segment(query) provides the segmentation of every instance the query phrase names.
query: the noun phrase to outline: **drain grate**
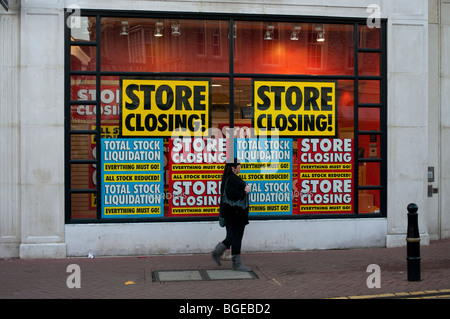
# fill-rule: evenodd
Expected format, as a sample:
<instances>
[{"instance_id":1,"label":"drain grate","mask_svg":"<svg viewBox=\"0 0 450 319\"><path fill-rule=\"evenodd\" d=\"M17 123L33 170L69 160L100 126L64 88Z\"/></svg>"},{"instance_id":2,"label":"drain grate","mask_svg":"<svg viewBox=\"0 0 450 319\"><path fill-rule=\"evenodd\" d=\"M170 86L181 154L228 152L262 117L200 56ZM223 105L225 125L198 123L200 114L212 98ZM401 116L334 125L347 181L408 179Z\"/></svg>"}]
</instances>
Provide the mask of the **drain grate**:
<instances>
[{"instance_id":1,"label":"drain grate","mask_svg":"<svg viewBox=\"0 0 450 319\"><path fill-rule=\"evenodd\" d=\"M160 282L183 281L200 281L223 280L231 280L254 279L258 279L258 277L253 271L245 272L230 270L219 270L215 269L213 270L157 270L152 272L152 278L153 282Z\"/></svg>"}]
</instances>

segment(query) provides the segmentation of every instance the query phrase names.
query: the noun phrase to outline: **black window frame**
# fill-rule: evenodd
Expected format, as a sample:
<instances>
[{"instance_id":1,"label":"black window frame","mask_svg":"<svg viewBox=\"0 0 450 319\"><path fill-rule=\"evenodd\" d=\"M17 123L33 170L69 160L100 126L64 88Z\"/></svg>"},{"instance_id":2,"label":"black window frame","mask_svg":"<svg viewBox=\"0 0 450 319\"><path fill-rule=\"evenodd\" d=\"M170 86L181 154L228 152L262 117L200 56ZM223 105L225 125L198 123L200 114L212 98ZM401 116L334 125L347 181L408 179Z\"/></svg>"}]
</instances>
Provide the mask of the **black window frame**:
<instances>
[{"instance_id":1,"label":"black window frame","mask_svg":"<svg viewBox=\"0 0 450 319\"><path fill-rule=\"evenodd\" d=\"M363 163L376 162L380 164L380 185L358 185L358 178L354 177L354 209L353 213L270 216L250 216L251 220L325 219L368 218L387 217L387 86L387 19L380 19L379 34L380 43L379 48L359 48L359 26L367 24L367 18L311 16L263 15L256 14L238 14L175 12L129 11L80 9L80 17L96 17L96 41L72 41L70 29L64 22L65 87L64 99L65 115L65 152L64 157L65 165L65 224L94 223L117 223L203 221L217 220L217 217L173 217L101 219L101 207L98 203L96 218L72 219L72 194L100 193L101 182L98 182L96 189L71 189L71 166L75 164L96 164L99 168L101 148L97 147L96 159L71 159L71 136L83 134L94 135L98 141L101 137L101 113L96 112L96 130L71 130L71 105L94 105L100 110L101 80L102 76L130 76L143 77L147 76L204 78L209 77L217 77L228 78L230 83L229 102L230 108L229 112L230 126L234 126L234 95L233 84L235 78L283 79L320 80L352 80L354 84L354 143L355 147L354 156L355 160L354 175L358 176L358 164ZM101 71L101 17L142 18L192 19L203 20L228 20L230 33L229 40L229 71L225 73L147 72L127 72ZM349 75L267 74L243 73L234 73L234 21L290 22L301 23L328 23L353 25L354 75ZM77 71L71 70L71 46L89 46L96 47L96 71ZM96 100L71 100L71 75L83 75L96 77ZM358 84L360 80L380 80L380 103L372 104L359 103ZM375 190L380 192L380 213L358 213L358 192L364 190ZM359 108L380 108L380 131L360 131L358 126ZM363 76L358 74L359 67L358 53L372 53L380 54L380 74L376 76ZM379 137L381 154L378 158L358 157L358 147L359 136L371 135ZM64 21L70 17L71 10L65 10ZM97 170L97 182L100 181L100 170Z\"/></svg>"}]
</instances>

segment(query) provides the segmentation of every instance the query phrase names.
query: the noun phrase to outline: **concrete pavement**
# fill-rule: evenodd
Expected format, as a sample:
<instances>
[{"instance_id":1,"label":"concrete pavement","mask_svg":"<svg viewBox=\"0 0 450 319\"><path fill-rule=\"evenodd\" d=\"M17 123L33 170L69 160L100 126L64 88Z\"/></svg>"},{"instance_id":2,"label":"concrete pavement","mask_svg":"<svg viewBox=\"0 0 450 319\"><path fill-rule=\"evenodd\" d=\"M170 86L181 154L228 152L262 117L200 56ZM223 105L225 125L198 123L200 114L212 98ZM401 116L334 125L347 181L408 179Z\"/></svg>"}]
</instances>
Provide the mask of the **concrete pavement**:
<instances>
[{"instance_id":1,"label":"concrete pavement","mask_svg":"<svg viewBox=\"0 0 450 319\"><path fill-rule=\"evenodd\" d=\"M377 297L402 298L422 297L447 298L450 294L450 239L431 241L430 246L421 246L421 282L408 282L407 277L406 247L336 250L260 253L243 253L242 258L244 263L252 268L254 275L241 279L218 278L214 280L208 277L192 280L168 281L155 281L155 271L195 271L205 274L209 270L231 269L231 261L223 261L221 267L217 266L207 254L166 256L108 257L27 260L19 259L0 259L0 299L80 299L173 299L180 301L199 299L220 300L225 299L246 300L349 298L373 298Z\"/></svg>"}]
</instances>

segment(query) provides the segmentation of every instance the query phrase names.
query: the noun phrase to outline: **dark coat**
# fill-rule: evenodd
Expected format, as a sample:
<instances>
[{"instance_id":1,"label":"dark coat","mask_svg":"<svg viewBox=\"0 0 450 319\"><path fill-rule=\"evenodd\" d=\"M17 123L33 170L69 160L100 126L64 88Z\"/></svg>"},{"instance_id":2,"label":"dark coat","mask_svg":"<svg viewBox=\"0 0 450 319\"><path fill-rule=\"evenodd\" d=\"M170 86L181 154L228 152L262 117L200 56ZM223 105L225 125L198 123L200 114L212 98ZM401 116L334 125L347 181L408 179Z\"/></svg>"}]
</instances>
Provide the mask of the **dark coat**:
<instances>
[{"instance_id":1,"label":"dark coat","mask_svg":"<svg viewBox=\"0 0 450 319\"><path fill-rule=\"evenodd\" d=\"M226 192L227 198L236 201L244 198L247 194L245 190L246 183L237 175L232 173L224 183L227 183L223 187ZM245 225L248 224L248 220L249 208L244 209L236 208L231 208L230 206L221 203L221 207L222 215L225 219L228 224L241 224Z\"/></svg>"}]
</instances>

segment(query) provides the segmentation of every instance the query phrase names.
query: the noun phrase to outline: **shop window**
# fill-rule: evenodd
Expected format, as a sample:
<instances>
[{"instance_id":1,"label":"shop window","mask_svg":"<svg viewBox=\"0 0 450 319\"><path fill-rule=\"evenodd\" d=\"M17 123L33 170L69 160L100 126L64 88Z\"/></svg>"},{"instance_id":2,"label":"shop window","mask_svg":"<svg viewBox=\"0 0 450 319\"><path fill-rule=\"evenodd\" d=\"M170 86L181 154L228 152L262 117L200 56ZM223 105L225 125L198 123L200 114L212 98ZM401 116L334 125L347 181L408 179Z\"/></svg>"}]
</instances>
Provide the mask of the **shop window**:
<instances>
[{"instance_id":1,"label":"shop window","mask_svg":"<svg viewBox=\"0 0 450 319\"><path fill-rule=\"evenodd\" d=\"M358 27L358 46L359 48L368 49L378 49L380 48L381 38L381 28L372 28L368 26L365 24L359 24Z\"/></svg>"},{"instance_id":2,"label":"shop window","mask_svg":"<svg viewBox=\"0 0 450 319\"><path fill-rule=\"evenodd\" d=\"M235 42L236 55L240 58L236 59L235 72L240 73L308 74L349 75L353 74L353 58L354 54L353 31L353 25L305 23L258 22L236 21L237 36Z\"/></svg>"},{"instance_id":3,"label":"shop window","mask_svg":"<svg viewBox=\"0 0 450 319\"><path fill-rule=\"evenodd\" d=\"M101 21L102 28L101 39L101 69L105 71L128 72L228 72L229 61L228 56L228 42L222 39L227 39L228 21L214 21L175 19L152 19L118 18L103 17ZM210 60L215 57L214 63Z\"/></svg>"},{"instance_id":4,"label":"shop window","mask_svg":"<svg viewBox=\"0 0 450 319\"><path fill-rule=\"evenodd\" d=\"M358 74L364 76L379 76L380 74L381 53L374 53L362 52L358 54L358 66L359 64Z\"/></svg>"},{"instance_id":5,"label":"shop window","mask_svg":"<svg viewBox=\"0 0 450 319\"><path fill-rule=\"evenodd\" d=\"M310 30L308 33L308 41L307 46L308 50L307 59L307 67L311 69L321 69L322 67L323 53L323 42L318 41L318 31L314 30ZM324 35L321 36L324 37Z\"/></svg>"},{"instance_id":6,"label":"shop window","mask_svg":"<svg viewBox=\"0 0 450 319\"><path fill-rule=\"evenodd\" d=\"M222 52L221 46L222 46L221 34L220 25L218 22L213 22L214 24L212 27L212 52L213 56L218 57L220 57Z\"/></svg>"},{"instance_id":7,"label":"shop window","mask_svg":"<svg viewBox=\"0 0 450 319\"><path fill-rule=\"evenodd\" d=\"M204 25L200 25L202 26L197 26L196 31L196 42L195 42L197 46L197 55L202 57L206 55L206 38L205 29Z\"/></svg>"},{"instance_id":8,"label":"shop window","mask_svg":"<svg viewBox=\"0 0 450 319\"><path fill-rule=\"evenodd\" d=\"M250 218L356 217L361 215L386 216L386 102L385 27L369 29L363 21L349 19L348 23L325 18L320 21L303 17L263 21L239 18L202 15L181 19L176 14L124 13L122 18L95 11L83 11L83 28L66 29L66 222L198 220L217 219L220 180L225 156L234 151L242 163L242 173L252 187ZM277 157L276 166L266 164ZM228 55L233 44L233 56Z\"/></svg>"}]
</instances>

